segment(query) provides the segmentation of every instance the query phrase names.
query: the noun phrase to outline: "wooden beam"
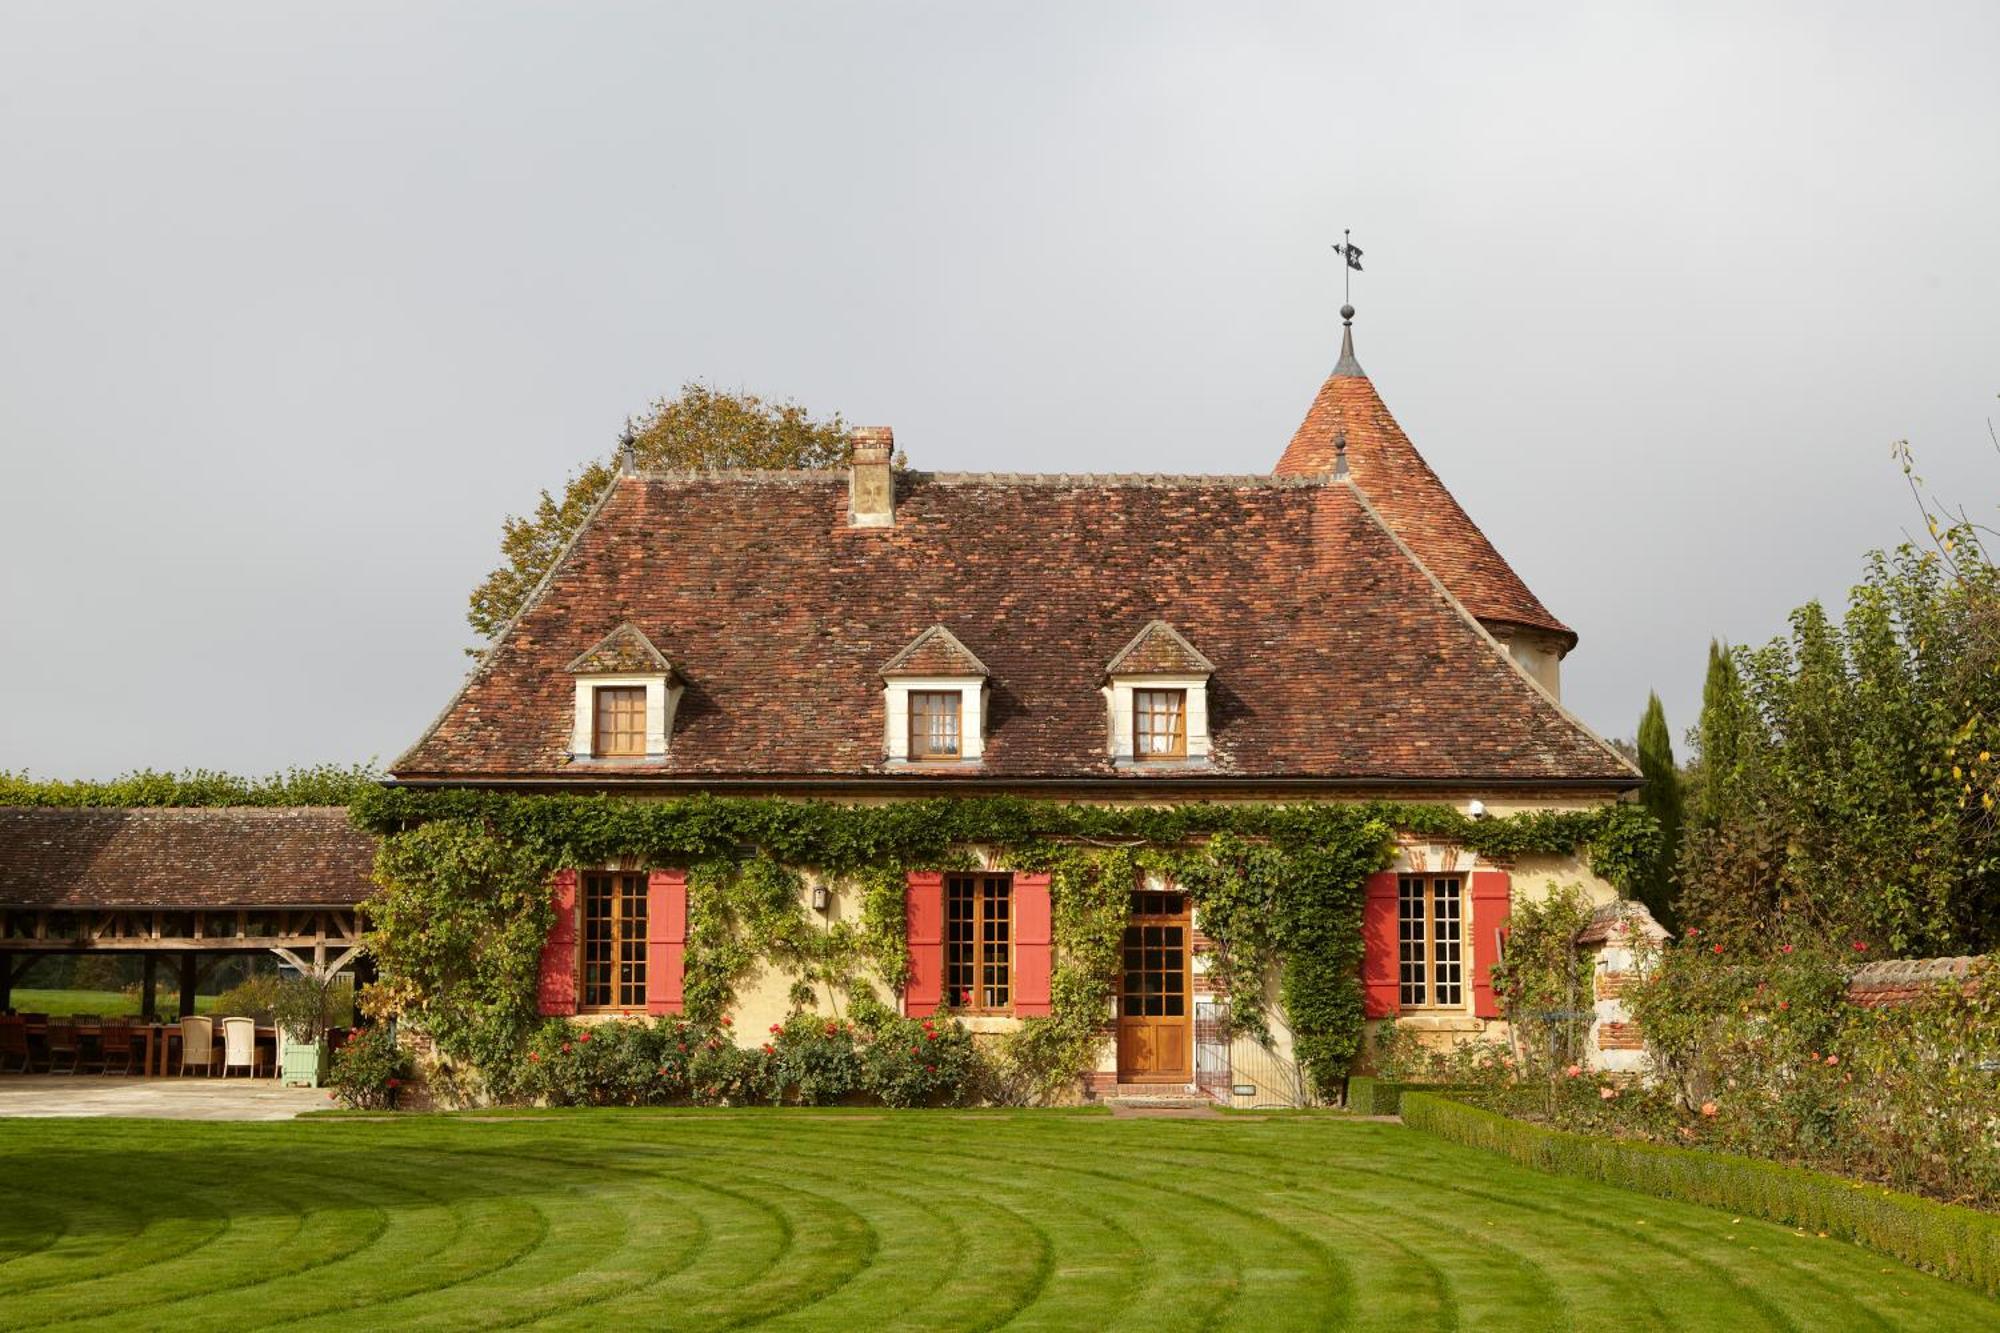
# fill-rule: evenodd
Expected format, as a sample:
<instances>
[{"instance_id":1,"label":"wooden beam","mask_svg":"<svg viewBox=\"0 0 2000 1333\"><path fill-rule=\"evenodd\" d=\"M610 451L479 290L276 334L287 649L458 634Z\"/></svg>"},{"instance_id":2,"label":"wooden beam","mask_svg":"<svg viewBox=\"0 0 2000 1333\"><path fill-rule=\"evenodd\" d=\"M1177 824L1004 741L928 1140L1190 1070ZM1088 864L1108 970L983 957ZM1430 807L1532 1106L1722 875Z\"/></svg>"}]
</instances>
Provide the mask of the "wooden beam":
<instances>
[{"instance_id":1,"label":"wooden beam","mask_svg":"<svg viewBox=\"0 0 2000 1333\"><path fill-rule=\"evenodd\" d=\"M12 1011L12 1002L13 960L10 954L0 953L0 1013L7 1013Z\"/></svg>"}]
</instances>

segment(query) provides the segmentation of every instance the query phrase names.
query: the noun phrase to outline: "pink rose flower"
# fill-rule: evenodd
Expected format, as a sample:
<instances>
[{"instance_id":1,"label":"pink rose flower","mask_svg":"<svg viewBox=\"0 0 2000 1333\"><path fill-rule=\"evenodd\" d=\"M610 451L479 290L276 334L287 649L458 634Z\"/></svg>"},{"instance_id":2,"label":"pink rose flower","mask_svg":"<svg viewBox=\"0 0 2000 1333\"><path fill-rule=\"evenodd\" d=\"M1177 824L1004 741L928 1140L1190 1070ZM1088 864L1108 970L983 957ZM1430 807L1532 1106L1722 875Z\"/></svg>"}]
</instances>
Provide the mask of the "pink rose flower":
<instances>
[{"instance_id":1,"label":"pink rose flower","mask_svg":"<svg viewBox=\"0 0 2000 1333\"><path fill-rule=\"evenodd\" d=\"M1615 1099L1618 1094L1615 1088L1607 1085L1600 1087L1600 1099L1607 1101Z\"/></svg>"},{"instance_id":2,"label":"pink rose flower","mask_svg":"<svg viewBox=\"0 0 2000 1333\"><path fill-rule=\"evenodd\" d=\"M1707 1118L1714 1118L1718 1113L1719 1108L1715 1102L1711 1100L1703 1103L1700 1109L1701 1115Z\"/></svg>"}]
</instances>

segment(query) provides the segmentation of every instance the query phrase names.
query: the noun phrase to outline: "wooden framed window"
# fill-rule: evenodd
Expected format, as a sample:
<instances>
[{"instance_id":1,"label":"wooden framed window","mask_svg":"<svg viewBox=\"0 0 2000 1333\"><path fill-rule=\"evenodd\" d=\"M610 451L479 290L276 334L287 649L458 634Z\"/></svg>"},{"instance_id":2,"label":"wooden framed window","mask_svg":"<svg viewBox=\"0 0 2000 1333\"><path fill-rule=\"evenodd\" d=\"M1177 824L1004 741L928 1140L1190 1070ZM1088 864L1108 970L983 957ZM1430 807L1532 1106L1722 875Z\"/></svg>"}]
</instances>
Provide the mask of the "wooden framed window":
<instances>
[{"instance_id":1,"label":"wooden framed window","mask_svg":"<svg viewBox=\"0 0 2000 1333\"><path fill-rule=\"evenodd\" d=\"M642 757L645 753L646 729L646 691L644 687L607 686L594 689L594 734L593 755L600 757Z\"/></svg>"},{"instance_id":2,"label":"wooden framed window","mask_svg":"<svg viewBox=\"0 0 2000 1333\"><path fill-rule=\"evenodd\" d=\"M1463 890L1460 876L1401 875L1398 888L1398 923L1400 1002L1403 1008L1460 1008L1464 1005L1463 948Z\"/></svg>"},{"instance_id":3,"label":"wooden framed window","mask_svg":"<svg viewBox=\"0 0 2000 1333\"><path fill-rule=\"evenodd\" d=\"M590 872L583 875L581 901L583 921L580 933L579 1008L587 1010L634 1010L646 1007L648 876L638 873Z\"/></svg>"},{"instance_id":4,"label":"wooden framed window","mask_svg":"<svg viewBox=\"0 0 2000 1333\"><path fill-rule=\"evenodd\" d=\"M1187 751L1186 689L1141 689L1133 691L1134 711L1134 753L1138 759L1186 757Z\"/></svg>"},{"instance_id":5,"label":"wooden framed window","mask_svg":"<svg viewBox=\"0 0 2000 1333\"><path fill-rule=\"evenodd\" d=\"M955 759L961 757L961 694L957 691L911 691L909 695L909 752L912 759Z\"/></svg>"},{"instance_id":6,"label":"wooden framed window","mask_svg":"<svg viewBox=\"0 0 2000 1333\"><path fill-rule=\"evenodd\" d=\"M1005 1013L1011 1009L1012 935L1011 928L1012 886L1011 875L948 875L945 882L944 997L948 1007L970 1013Z\"/></svg>"}]
</instances>

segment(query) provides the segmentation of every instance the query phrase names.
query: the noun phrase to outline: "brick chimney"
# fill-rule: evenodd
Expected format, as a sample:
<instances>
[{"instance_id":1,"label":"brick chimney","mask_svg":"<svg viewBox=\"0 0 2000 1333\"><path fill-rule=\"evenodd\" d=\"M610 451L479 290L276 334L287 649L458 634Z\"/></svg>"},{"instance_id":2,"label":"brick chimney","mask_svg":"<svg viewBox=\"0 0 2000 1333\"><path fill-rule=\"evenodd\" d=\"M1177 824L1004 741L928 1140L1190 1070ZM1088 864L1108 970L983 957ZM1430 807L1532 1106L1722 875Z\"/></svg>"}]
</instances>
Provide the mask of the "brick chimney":
<instances>
[{"instance_id":1,"label":"brick chimney","mask_svg":"<svg viewBox=\"0 0 2000 1333\"><path fill-rule=\"evenodd\" d=\"M886 528L894 525L894 489L891 468L894 446L892 427L857 427L850 432L850 492L849 525L853 528Z\"/></svg>"}]
</instances>

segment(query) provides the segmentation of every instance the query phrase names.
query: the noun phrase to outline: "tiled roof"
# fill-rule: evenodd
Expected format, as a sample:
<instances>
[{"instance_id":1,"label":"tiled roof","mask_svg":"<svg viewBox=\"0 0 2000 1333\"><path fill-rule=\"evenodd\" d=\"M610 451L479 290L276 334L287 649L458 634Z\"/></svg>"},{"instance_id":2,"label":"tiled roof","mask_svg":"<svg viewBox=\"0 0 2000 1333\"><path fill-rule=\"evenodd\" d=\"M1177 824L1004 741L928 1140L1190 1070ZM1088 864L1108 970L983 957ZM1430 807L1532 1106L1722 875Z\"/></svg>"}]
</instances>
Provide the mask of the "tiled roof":
<instances>
[{"instance_id":1,"label":"tiled roof","mask_svg":"<svg viewBox=\"0 0 2000 1333\"><path fill-rule=\"evenodd\" d=\"M620 626L568 665L568 673L583 675L614 674L648 674L665 672L670 669L668 662L646 635L632 624Z\"/></svg>"},{"instance_id":2,"label":"tiled roof","mask_svg":"<svg viewBox=\"0 0 2000 1333\"><path fill-rule=\"evenodd\" d=\"M986 666L943 625L934 625L921 633L882 667L880 674L886 677L982 677L991 675Z\"/></svg>"},{"instance_id":3,"label":"tiled roof","mask_svg":"<svg viewBox=\"0 0 2000 1333\"><path fill-rule=\"evenodd\" d=\"M1105 675L1207 675L1214 671L1214 665L1163 620L1152 621L1107 663Z\"/></svg>"},{"instance_id":4,"label":"tiled roof","mask_svg":"<svg viewBox=\"0 0 2000 1333\"><path fill-rule=\"evenodd\" d=\"M1539 601L1463 509L1407 437L1352 354L1350 343L1334 373L1325 381L1274 470L1277 476L1329 473L1336 466L1337 438L1344 434L1347 465L1356 484L1425 564L1475 616L1484 621L1527 626L1557 632L1573 647L1576 636Z\"/></svg>"},{"instance_id":5,"label":"tiled roof","mask_svg":"<svg viewBox=\"0 0 2000 1333\"><path fill-rule=\"evenodd\" d=\"M1862 965L1849 974L1848 994L1849 1001L1870 1006L1890 1006L1904 1004L1920 999L1935 986L1946 983L1962 984L1977 979L1984 958L1972 956L1955 956L1924 959L1881 960Z\"/></svg>"},{"instance_id":6,"label":"tiled roof","mask_svg":"<svg viewBox=\"0 0 2000 1333\"><path fill-rule=\"evenodd\" d=\"M327 906L355 904L368 894L375 839L351 826L344 807L141 808L137 809L0 807L0 906L53 908Z\"/></svg>"},{"instance_id":7,"label":"tiled roof","mask_svg":"<svg viewBox=\"0 0 2000 1333\"><path fill-rule=\"evenodd\" d=\"M619 479L538 593L430 730L392 768L404 780L593 779L600 773L569 761L574 688L563 666L619 623L639 625L686 679L665 759L619 766L618 777L797 780L884 777L881 665L924 629L942 622L991 670L986 754L958 780L1126 777L1108 756L1102 667L1151 620L1170 621L1211 659L1212 760L1158 774L1159 782L1241 777L1368 782L1480 780L1634 785L1634 770L1530 682L1403 549L1352 486L1319 478L1021 477L900 473L894 528L850 531L842 473L642 474Z\"/></svg>"}]
</instances>

